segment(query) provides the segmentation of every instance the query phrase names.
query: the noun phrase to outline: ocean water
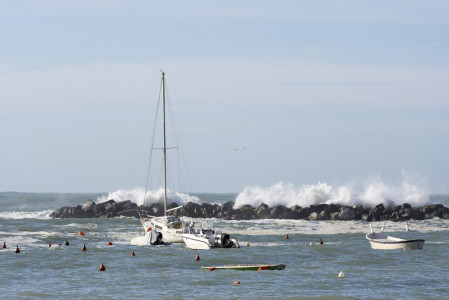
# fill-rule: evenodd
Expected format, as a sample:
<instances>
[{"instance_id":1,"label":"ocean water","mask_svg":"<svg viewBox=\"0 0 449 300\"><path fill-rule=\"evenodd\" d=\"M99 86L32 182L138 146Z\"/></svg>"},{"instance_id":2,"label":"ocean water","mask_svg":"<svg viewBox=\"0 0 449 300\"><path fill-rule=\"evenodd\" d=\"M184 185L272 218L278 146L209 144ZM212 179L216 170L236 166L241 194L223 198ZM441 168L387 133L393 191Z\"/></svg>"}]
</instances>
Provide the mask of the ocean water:
<instances>
[{"instance_id":1,"label":"ocean water","mask_svg":"<svg viewBox=\"0 0 449 300\"><path fill-rule=\"evenodd\" d=\"M183 245L157 246L135 246L130 244L131 239L142 234L140 222L132 218L96 219L52 219L47 216L58 207L82 204L89 198L99 203L115 195L116 201L139 192L133 191L117 191L113 193L83 194L50 194L0 192L0 244L6 243L7 249L0 249L0 263L1 267L0 294L3 299L56 298L94 299L155 298L179 299L192 298L232 298L253 299L262 298L333 299L447 299L449 295L449 221L438 219L411 222L410 236L427 240L422 250L372 250L365 237L369 230L369 223L360 221L337 221L273 220L231 221L215 220L215 227L237 239L242 247L238 249L189 250ZM199 267L251 263L283 263L287 265L284 271L236 271L228 270L204 271ZM238 194L200 194L187 196L199 202L222 203L238 199L257 202L260 198L253 190ZM406 236L404 222L386 222L386 231L395 236ZM432 195L421 201L449 205L449 195ZM99 264L105 264L106 272L99 272ZM340 271L345 272L346 278L337 278ZM372 224L378 231L383 223ZM17 244L22 252L16 254L14 250ZM70 246L61 245L65 239L70 242ZM84 243L88 251L80 251ZM198 252L200 261L193 260ZM318 245L319 238L323 240L324 245ZM241 281L237 286L233 284L234 280ZM78 236L79 231L83 231L85 236ZM330 199L321 197L324 203ZM270 202L269 196L262 202ZM177 201L185 196L178 196ZM277 204L274 200L269 205Z\"/></svg>"}]
</instances>

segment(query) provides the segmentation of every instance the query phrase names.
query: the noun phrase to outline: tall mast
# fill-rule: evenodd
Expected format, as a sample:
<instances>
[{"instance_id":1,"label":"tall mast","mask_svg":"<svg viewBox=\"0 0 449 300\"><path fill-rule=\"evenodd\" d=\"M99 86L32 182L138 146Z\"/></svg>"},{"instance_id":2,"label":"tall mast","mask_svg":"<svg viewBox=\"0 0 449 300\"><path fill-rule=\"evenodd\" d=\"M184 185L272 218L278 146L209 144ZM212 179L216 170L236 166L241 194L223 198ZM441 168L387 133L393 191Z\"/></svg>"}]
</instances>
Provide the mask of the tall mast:
<instances>
[{"instance_id":1,"label":"tall mast","mask_svg":"<svg viewBox=\"0 0 449 300\"><path fill-rule=\"evenodd\" d=\"M164 216L166 216L167 204L167 185L166 164L166 134L165 107L165 74L166 73L162 72L162 87L163 107L163 154L164 174Z\"/></svg>"}]
</instances>

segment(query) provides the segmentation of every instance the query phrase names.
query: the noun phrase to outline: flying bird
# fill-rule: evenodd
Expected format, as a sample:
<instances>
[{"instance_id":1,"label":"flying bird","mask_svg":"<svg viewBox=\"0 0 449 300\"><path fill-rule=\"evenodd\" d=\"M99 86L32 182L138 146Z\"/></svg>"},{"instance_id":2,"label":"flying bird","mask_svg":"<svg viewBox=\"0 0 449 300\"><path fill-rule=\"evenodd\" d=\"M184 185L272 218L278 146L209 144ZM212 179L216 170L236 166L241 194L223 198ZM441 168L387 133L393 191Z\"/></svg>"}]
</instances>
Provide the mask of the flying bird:
<instances>
[{"instance_id":1,"label":"flying bird","mask_svg":"<svg viewBox=\"0 0 449 300\"><path fill-rule=\"evenodd\" d=\"M237 148L232 148L236 151L241 152L247 149L245 148L247 147L244 147L239 149Z\"/></svg>"}]
</instances>

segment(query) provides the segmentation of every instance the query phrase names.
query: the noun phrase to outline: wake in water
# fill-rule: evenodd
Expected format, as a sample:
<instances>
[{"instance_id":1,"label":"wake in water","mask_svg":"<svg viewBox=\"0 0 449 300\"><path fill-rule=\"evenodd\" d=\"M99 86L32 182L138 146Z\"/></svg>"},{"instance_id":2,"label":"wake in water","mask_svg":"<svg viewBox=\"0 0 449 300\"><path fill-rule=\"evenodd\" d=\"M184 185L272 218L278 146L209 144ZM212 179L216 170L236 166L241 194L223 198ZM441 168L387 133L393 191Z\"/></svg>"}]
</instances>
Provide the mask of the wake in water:
<instances>
[{"instance_id":1,"label":"wake in water","mask_svg":"<svg viewBox=\"0 0 449 300\"><path fill-rule=\"evenodd\" d=\"M234 208L239 208L246 204L256 207L263 203L271 207L278 205L289 207L296 205L303 207L307 207L311 205L324 204L357 205L362 205L366 207L373 207L381 203L388 207L408 203L414 207L422 206L429 202L429 197L427 192L410 182L409 176L403 171L403 179L401 184L397 186L386 185L381 178L376 178L362 185L361 192L356 191L355 184L349 184L337 187L324 183L320 183L313 185L306 185L298 187L291 183L281 182L269 187L261 187L257 186L247 187L236 197Z\"/></svg>"}]
</instances>

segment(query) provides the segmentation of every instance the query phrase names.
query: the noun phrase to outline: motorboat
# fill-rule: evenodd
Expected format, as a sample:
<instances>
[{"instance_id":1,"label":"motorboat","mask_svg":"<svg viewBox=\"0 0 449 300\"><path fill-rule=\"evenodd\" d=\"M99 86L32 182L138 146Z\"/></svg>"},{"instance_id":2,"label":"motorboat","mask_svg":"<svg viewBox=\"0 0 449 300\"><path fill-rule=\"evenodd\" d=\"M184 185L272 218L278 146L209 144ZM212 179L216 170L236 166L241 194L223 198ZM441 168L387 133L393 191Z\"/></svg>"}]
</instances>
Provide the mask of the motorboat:
<instances>
[{"instance_id":1,"label":"motorboat","mask_svg":"<svg viewBox=\"0 0 449 300\"><path fill-rule=\"evenodd\" d=\"M366 235L366 239L370 242L372 248L375 249L391 250L396 249L413 250L418 249L422 249L424 245L425 240L421 239L406 239L389 236L385 234L384 235L385 223L382 227L381 232L377 233L373 230L371 223L370 228L371 232ZM406 226L406 231L409 232L409 224L407 221Z\"/></svg>"},{"instance_id":2,"label":"motorboat","mask_svg":"<svg viewBox=\"0 0 449 300\"><path fill-rule=\"evenodd\" d=\"M192 221L184 227L183 239L185 244L187 248L191 249L200 250L205 250L213 248L240 248L239 243L235 239L231 239L229 234L214 230L213 223L211 220L205 220L200 222L195 223Z\"/></svg>"}]
</instances>

